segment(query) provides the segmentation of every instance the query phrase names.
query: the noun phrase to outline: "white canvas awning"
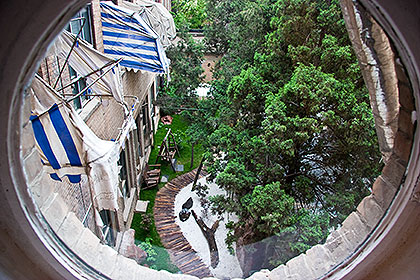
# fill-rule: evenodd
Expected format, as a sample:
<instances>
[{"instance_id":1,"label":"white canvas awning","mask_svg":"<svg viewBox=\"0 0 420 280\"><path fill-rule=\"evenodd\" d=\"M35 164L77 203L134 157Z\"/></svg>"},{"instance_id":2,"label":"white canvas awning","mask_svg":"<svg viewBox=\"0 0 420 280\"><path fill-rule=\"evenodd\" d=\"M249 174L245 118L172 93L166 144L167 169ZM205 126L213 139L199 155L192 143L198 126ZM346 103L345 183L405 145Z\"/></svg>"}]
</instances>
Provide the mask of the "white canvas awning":
<instances>
[{"instance_id":1,"label":"white canvas awning","mask_svg":"<svg viewBox=\"0 0 420 280\"><path fill-rule=\"evenodd\" d=\"M174 21L172 16L168 10L161 4L153 1L145 0L137 0L135 4L127 1L123 1L122 6L126 8L134 11L138 13L149 26L157 33L162 44L164 48L165 48L171 45L171 40L175 39L176 35L176 29Z\"/></svg>"},{"instance_id":2,"label":"white canvas awning","mask_svg":"<svg viewBox=\"0 0 420 280\"><path fill-rule=\"evenodd\" d=\"M87 174L94 201L95 207L100 210L105 209L113 210L118 209L117 199L118 179L118 172L117 165L119 144L114 142L102 140L95 135L72 107L68 104L44 81L37 75L31 84L31 102L32 110L31 121L37 146L45 171L50 174L52 179L60 181L66 176L71 183L80 183L82 174Z\"/></svg>"},{"instance_id":3,"label":"white canvas awning","mask_svg":"<svg viewBox=\"0 0 420 280\"><path fill-rule=\"evenodd\" d=\"M90 84L109 68L114 66L112 63L115 59L101 53L96 50L87 42L79 38L73 50L71 52L71 48L76 38L76 36L64 30L56 39L50 52L65 59L70 52L70 56L68 62L71 67L80 75L85 76L101 68L105 65L111 65L86 77L88 85ZM107 95L105 94L111 95L120 103L124 102L120 71L117 65L94 84L91 86L92 94Z\"/></svg>"}]
</instances>

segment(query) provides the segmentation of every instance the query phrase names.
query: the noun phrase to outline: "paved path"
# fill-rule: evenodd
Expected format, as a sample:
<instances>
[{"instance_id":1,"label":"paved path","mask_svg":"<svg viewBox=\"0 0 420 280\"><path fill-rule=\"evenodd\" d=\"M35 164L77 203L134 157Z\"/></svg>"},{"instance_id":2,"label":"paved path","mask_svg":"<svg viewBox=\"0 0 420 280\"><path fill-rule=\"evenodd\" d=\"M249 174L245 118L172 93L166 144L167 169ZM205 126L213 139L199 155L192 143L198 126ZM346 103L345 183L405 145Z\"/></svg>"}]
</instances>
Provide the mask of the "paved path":
<instances>
[{"instance_id":1,"label":"paved path","mask_svg":"<svg viewBox=\"0 0 420 280\"><path fill-rule=\"evenodd\" d=\"M200 278L207 277L211 277L212 275L208 267L203 262L196 252L191 246L182 233L179 226L175 223L175 219L174 206L175 197L182 188L192 183L194 180L197 169L177 177L166 184L163 188L159 190L156 196L154 210L154 215L156 228L161 238L162 243L169 253L171 259L182 272L182 273L196 276ZM207 172L201 170L200 177L207 175Z\"/></svg>"}]
</instances>

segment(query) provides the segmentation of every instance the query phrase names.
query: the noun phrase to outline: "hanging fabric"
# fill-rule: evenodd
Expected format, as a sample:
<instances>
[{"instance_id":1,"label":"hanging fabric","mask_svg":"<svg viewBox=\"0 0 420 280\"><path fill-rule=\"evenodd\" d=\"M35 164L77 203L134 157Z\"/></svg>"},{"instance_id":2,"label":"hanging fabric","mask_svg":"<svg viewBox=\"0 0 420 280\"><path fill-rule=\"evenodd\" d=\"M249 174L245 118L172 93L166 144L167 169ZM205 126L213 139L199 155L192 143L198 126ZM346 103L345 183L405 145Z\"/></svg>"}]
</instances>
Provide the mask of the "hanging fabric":
<instances>
[{"instance_id":1,"label":"hanging fabric","mask_svg":"<svg viewBox=\"0 0 420 280\"><path fill-rule=\"evenodd\" d=\"M55 180L62 181L66 176L71 183L79 183L83 174L87 175L90 186L92 190L95 206L99 210L106 209L113 210L118 209L117 199L118 179L118 170L117 166L118 156L118 145L114 142L99 139L82 120L73 107L68 104L40 77L36 75L30 88L32 113L30 117L38 150L45 170Z\"/></svg>"},{"instance_id":2,"label":"hanging fabric","mask_svg":"<svg viewBox=\"0 0 420 280\"><path fill-rule=\"evenodd\" d=\"M172 44L171 42L176 36L176 29L174 21L172 16L170 12L161 4L153 1L147 0L137 0L135 4L127 1L123 1L122 4L123 7L131 10L137 12L144 21L157 33L162 44L164 48L168 47Z\"/></svg>"},{"instance_id":3,"label":"hanging fabric","mask_svg":"<svg viewBox=\"0 0 420 280\"><path fill-rule=\"evenodd\" d=\"M113 65L114 59L97 51L87 42L79 38L73 50L71 48L76 38L76 36L64 30L56 39L50 52L65 59L70 52L68 63L78 74L84 76L88 75L86 78L87 83L90 84ZM108 94L113 96L117 102L124 103L123 93L121 79L121 75L118 67L115 67L90 87L92 90L92 94ZM92 74L91 73L99 69L102 71L98 71ZM108 64L110 66L103 67Z\"/></svg>"},{"instance_id":4,"label":"hanging fabric","mask_svg":"<svg viewBox=\"0 0 420 280\"><path fill-rule=\"evenodd\" d=\"M169 61L167 58L162 45L156 32L134 11L115 5L111 2L100 2L101 10L102 26L103 34L104 52L116 58L124 58L119 64L129 69L142 70L158 73L169 73Z\"/></svg>"}]
</instances>

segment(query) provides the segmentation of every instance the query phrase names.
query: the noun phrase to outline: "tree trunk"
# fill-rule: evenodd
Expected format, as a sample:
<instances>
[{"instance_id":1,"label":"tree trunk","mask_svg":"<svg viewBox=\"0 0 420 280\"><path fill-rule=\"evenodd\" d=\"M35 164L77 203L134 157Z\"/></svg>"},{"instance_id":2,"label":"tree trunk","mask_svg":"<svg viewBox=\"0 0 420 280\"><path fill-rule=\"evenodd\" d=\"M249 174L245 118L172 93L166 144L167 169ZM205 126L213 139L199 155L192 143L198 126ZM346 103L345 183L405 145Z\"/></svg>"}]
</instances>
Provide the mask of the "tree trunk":
<instances>
[{"instance_id":1,"label":"tree trunk","mask_svg":"<svg viewBox=\"0 0 420 280\"><path fill-rule=\"evenodd\" d=\"M216 221L211 228L209 228L200 217L199 219L193 209L191 212L193 216L200 228L202 232L208 243L210 251L211 266L214 268L218 265L219 261L219 256L218 249L216 243L215 236L215 232L217 229L219 225L219 220Z\"/></svg>"}]
</instances>

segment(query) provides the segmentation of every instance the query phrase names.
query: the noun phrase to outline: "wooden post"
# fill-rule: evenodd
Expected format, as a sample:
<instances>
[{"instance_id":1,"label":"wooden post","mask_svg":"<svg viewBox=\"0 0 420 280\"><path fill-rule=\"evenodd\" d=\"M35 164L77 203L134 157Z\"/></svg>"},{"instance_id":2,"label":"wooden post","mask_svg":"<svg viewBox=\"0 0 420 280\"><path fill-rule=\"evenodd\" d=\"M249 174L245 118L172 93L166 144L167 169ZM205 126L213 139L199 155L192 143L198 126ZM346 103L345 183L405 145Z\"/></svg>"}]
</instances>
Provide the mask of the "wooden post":
<instances>
[{"instance_id":1,"label":"wooden post","mask_svg":"<svg viewBox=\"0 0 420 280\"><path fill-rule=\"evenodd\" d=\"M194 180L192 188L192 191L194 191L199 177L203 166L204 161L204 157L203 157L197 170Z\"/></svg>"},{"instance_id":2,"label":"wooden post","mask_svg":"<svg viewBox=\"0 0 420 280\"><path fill-rule=\"evenodd\" d=\"M194 161L194 142L192 142L191 147L191 152L192 150L191 156L190 169L194 168L193 167Z\"/></svg>"}]
</instances>

